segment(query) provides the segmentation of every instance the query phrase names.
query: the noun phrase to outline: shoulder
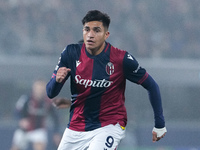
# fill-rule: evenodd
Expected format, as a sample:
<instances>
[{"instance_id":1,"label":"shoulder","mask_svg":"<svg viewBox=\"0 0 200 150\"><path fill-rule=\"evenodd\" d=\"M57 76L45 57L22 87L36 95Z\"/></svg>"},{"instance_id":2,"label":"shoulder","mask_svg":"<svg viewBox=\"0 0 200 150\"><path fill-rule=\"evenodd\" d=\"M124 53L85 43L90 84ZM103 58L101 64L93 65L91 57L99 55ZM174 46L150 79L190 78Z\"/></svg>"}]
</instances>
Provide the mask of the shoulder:
<instances>
[{"instance_id":1,"label":"shoulder","mask_svg":"<svg viewBox=\"0 0 200 150\"><path fill-rule=\"evenodd\" d=\"M67 45L63 51L62 53L74 53L81 50L82 46L82 44L69 44L71 45Z\"/></svg>"},{"instance_id":2,"label":"shoulder","mask_svg":"<svg viewBox=\"0 0 200 150\"><path fill-rule=\"evenodd\" d=\"M111 45L110 50L110 55L117 58L118 59L124 59L124 57L127 52L127 51L120 49Z\"/></svg>"},{"instance_id":3,"label":"shoulder","mask_svg":"<svg viewBox=\"0 0 200 150\"><path fill-rule=\"evenodd\" d=\"M111 45L111 51L116 52L118 54L124 54L128 51L120 49Z\"/></svg>"},{"instance_id":4,"label":"shoulder","mask_svg":"<svg viewBox=\"0 0 200 150\"><path fill-rule=\"evenodd\" d=\"M139 64L135 57L131 54L127 52L124 57L123 61L125 66L129 68L130 67L131 68L135 68L135 69L139 67Z\"/></svg>"},{"instance_id":5,"label":"shoulder","mask_svg":"<svg viewBox=\"0 0 200 150\"><path fill-rule=\"evenodd\" d=\"M74 57L79 57L81 53L81 50L83 46L83 44L71 44L67 46L63 52L64 52L66 56L67 54L70 58L70 59Z\"/></svg>"},{"instance_id":6,"label":"shoulder","mask_svg":"<svg viewBox=\"0 0 200 150\"><path fill-rule=\"evenodd\" d=\"M82 46L84 44L69 44L71 45L67 45L64 49L61 54L61 57L65 59L65 58L70 59L72 58L80 55Z\"/></svg>"},{"instance_id":7,"label":"shoulder","mask_svg":"<svg viewBox=\"0 0 200 150\"><path fill-rule=\"evenodd\" d=\"M128 51L117 48L111 45L111 54L118 58L118 59L122 59L125 64L128 63L128 64L133 63L137 65L138 65L138 63L134 56L128 52Z\"/></svg>"},{"instance_id":8,"label":"shoulder","mask_svg":"<svg viewBox=\"0 0 200 150\"><path fill-rule=\"evenodd\" d=\"M81 49L81 48L83 44L71 44L67 46L67 48L72 49Z\"/></svg>"}]
</instances>

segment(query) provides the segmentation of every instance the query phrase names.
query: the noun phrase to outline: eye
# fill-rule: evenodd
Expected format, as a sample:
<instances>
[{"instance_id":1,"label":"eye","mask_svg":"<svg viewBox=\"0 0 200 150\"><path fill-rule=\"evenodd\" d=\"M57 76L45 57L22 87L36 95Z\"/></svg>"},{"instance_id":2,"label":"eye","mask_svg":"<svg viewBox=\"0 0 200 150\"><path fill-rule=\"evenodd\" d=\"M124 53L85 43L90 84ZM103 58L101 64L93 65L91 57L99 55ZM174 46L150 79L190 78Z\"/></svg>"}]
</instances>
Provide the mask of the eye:
<instances>
[{"instance_id":1,"label":"eye","mask_svg":"<svg viewBox=\"0 0 200 150\"><path fill-rule=\"evenodd\" d=\"M95 32L97 33L101 31L99 28L94 29Z\"/></svg>"},{"instance_id":2,"label":"eye","mask_svg":"<svg viewBox=\"0 0 200 150\"><path fill-rule=\"evenodd\" d=\"M84 31L88 31L87 32L90 30L87 26L86 28L85 26Z\"/></svg>"}]
</instances>

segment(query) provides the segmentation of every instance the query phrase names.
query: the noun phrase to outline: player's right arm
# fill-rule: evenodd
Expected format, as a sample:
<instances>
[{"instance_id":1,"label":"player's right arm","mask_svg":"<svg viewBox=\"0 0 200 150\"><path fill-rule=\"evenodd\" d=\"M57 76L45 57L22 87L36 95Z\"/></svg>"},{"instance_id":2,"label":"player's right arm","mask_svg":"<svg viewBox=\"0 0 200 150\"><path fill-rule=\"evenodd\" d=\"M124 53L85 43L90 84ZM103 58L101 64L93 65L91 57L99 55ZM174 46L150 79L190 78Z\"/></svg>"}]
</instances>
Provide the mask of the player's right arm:
<instances>
[{"instance_id":1,"label":"player's right arm","mask_svg":"<svg viewBox=\"0 0 200 150\"><path fill-rule=\"evenodd\" d=\"M56 76L56 82L61 83L64 81L68 74L71 70L70 68L62 67L58 69Z\"/></svg>"},{"instance_id":2,"label":"player's right arm","mask_svg":"<svg viewBox=\"0 0 200 150\"><path fill-rule=\"evenodd\" d=\"M61 52L61 57L59 58L58 65L56 67L50 80L47 84L46 89L47 94L49 98L53 98L58 95L64 84L68 77L69 77L71 69L70 70L67 66L67 56L66 49L68 48L64 49L62 53Z\"/></svg>"}]
</instances>

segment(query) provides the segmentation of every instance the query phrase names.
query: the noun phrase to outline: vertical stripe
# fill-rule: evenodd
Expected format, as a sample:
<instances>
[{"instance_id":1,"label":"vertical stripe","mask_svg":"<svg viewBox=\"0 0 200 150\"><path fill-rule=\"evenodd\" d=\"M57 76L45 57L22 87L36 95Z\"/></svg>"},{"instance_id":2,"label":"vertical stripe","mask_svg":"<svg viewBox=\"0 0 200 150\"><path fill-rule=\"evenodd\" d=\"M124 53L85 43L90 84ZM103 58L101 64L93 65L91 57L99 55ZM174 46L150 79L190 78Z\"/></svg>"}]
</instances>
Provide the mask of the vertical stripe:
<instances>
[{"instance_id":1,"label":"vertical stripe","mask_svg":"<svg viewBox=\"0 0 200 150\"><path fill-rule=\"evenodd\" d=\"M125 85L125 79L123 75L123 60L125 53L125 51L120 50L111 46L110 51L110 58L109 63L110 61L113 65L114 63L114 73L110 75L109 80L113 82L113 84L108 88L106 90L103 96L102 97L101 109L100 116L100 122L102 122L102 126L104 126L110 124L116 124L118 121L122 126L126 126L127 117L126 114L126 110L124 104L125 99L124 95Z\"/></svg>"},{"instance_id":2,"label":"vertical stripe","mask_svg":"<svg viewBox=\"0 0 200 150\"><path fill-rule=\"evenodd\" d=\"M73 108L75 108L71 111L73 111L73 115L71 115L71 118L69 128L72 129L82 131L86 130L85 129L85 124L84 122L85 118L84 114L85 108L85 102L88 95L90 95L90 93L91 87L84 88L86 87L84 85L76 84L75 83L78 95L75 102L74 103L72 107ZM80 78L83 79L87 79L92 80L93 60L88 57L87 56L85 52L85 47L84 43L81 50L81 54L79 60L80 64L76 67L76 74L74 75L80 75Z\"/></svg>"},{"instance_id":3,"label":"vertical stripe","mask_svg":"<svg viewBox=\"0 0 200 150\"><path fill-rule=\"evenodd\" d=\"M86 127L85 125L85 130L87 131L95 129L101 127L101 122L99 121L99 117L101 106L101 98L106 88L104 87L91 87L90 96L88 96L85 103L84 112L85 118L87 118L85 121ZM109 44L107 44L103 52L100 54L94 57L93 58L94 62L93 62L92 81L103 80L109 80L109 76L106 73L106 65L109 60L109 55L105 55L105 51L106 53L109 46ZM100 85L95 85L98 86Z\"/></svg>"}]
</instances>

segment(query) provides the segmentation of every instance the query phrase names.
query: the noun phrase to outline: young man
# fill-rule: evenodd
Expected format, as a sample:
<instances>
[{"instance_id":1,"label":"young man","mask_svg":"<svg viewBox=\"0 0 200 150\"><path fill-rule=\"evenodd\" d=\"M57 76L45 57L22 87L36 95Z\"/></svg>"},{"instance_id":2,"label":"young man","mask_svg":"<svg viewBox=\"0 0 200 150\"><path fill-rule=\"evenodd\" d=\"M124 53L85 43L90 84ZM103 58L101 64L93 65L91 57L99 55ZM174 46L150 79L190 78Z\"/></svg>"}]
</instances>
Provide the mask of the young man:
<instances>
[{"instance_id":1,"label":"young man","mask_svg":"<svg viewBox=\"0 0 200 150\"><path fill-rule=\"evenodd\" d=\"M83 34L84 44L72 44L67 46L62 53L53 75L46 88L48 96L52 98L58 95L68 77L71 77L71 86L72 102L70 112L70 120L68 126L65 131L60 144L58 150L66 150L70 149L77 150L115 150L125 134L125 129L127 122L127 115L125 105L125 99L124 95L126 79L143 86L148 92L150 101L154 110L155 126L152 131L153 135L153 142L157 141L164 137L166 131L159 88L155 81L152 78L146 71L145 69L141 67L133 56L127 52L114 47L106 41L110 34L108 30L110 21L109 16L97 10L93 10L88 12L82 21L83 25Z\"/></svg>"}]
</instances>

